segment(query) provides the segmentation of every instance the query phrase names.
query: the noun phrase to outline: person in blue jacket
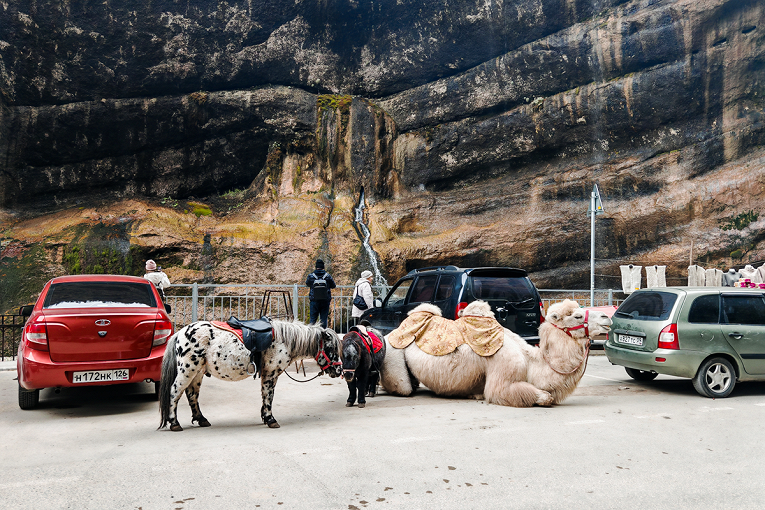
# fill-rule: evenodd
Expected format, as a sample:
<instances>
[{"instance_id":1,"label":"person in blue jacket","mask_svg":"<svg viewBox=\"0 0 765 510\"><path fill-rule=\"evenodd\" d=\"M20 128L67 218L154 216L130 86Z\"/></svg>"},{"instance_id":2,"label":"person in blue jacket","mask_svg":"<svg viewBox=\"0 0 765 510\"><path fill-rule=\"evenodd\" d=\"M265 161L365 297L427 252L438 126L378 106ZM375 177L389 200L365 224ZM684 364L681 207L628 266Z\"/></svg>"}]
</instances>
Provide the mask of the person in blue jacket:
<instances>
[{"instance_id":1,"label":"person in blue jacket","mask_svg":"<svg viewBox=\"0 0 765 510\"><path fill-rule=\"evenodd\" d=\"M336 288L336 283L330 274L325 271L325 265L323 259L317 259L315 265L314 271L308 275L305 284L311 289L309 293L310 323L315 324L320 317L322 327L326 328L328 323L328 316L330 307L331 295L330 289Z\"/></svg>"}]
</instances>

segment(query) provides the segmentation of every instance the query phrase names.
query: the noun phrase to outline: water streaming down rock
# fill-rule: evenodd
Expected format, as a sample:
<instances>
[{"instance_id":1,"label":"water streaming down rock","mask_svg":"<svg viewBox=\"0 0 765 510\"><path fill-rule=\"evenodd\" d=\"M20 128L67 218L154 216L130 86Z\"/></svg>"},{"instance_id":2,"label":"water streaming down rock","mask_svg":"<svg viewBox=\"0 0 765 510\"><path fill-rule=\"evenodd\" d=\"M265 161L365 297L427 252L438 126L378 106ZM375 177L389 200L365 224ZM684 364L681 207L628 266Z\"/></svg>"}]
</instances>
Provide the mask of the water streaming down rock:
<instances>
[{"instance_id":1,"label":"water streaming down rock","mask_svg":"<svg viewBox=\"0 0 765 510\"><path fill-rule=\"evenodd\" d=\"M355 209L355 217L354 222L357 226L357 231L362 241L363 246L368 258L374 274L374 286L388 286L387 281L382 274L380 267L379 258L377 254L370 245L369 241L371 234L367 226L364 222L365 196L363 186L360 191L359 202Z\"/></svg>"}]
</instances>

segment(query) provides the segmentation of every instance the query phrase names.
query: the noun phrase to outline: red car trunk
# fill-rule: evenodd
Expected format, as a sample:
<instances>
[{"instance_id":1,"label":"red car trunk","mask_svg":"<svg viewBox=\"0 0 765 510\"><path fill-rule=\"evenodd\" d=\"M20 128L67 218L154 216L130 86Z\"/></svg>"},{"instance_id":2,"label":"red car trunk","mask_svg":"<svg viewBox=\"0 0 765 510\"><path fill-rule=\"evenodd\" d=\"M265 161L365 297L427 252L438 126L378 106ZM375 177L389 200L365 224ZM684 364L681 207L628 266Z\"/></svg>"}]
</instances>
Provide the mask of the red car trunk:
<instances>
[{"instance_id":1,"label":"red car trunk","mask_svg":"<svg viewBox=\"0 0 765 510\"><path fill-rule=\"evenodd\" d=\"M133 307L111 307L107 308L48 309L44 312L50 356L53 362L77 362L138 359L148 356L151 351L156 320L160 319L155 310Z\"/></svg>"}]
</instances>

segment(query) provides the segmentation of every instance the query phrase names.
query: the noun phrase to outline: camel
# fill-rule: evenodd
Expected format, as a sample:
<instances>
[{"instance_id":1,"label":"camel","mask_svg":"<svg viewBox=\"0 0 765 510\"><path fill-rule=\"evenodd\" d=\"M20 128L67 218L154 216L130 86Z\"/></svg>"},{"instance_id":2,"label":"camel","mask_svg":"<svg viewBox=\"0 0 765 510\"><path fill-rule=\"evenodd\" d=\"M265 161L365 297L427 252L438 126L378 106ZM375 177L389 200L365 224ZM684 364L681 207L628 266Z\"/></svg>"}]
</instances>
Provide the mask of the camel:
<instances>
[{"instance_id":1,"label":"camel","mask_svg":"<svg viewBox=\"0 0 765 510\"><path fill-rule=\"evenodd\" d=\"M591 337L608 333L612 321L602 312L583 310L575 301L566 300L550 306L545 320L539 328L540 342L538 347L530 345L518 335L504 328L504 340L500 348L490 356L479 356L468 343L462 343L451 353L439 356L424 353L414 341L402 349L395 348L389 340L397 330L386 336L387 352L381 371L381 384L388 393L403 396L410 396L421 383L438 395L478 398L493 404L517 407L548 406L561 403L575 390L585 371ZM482 301L474 301L462 310L458 322L464 317L494 317L489 304ZM433 320L442 320L440 308L424 303L408 313L409 317L418 312L431 313Z\"/></svg>"}]
</instances>

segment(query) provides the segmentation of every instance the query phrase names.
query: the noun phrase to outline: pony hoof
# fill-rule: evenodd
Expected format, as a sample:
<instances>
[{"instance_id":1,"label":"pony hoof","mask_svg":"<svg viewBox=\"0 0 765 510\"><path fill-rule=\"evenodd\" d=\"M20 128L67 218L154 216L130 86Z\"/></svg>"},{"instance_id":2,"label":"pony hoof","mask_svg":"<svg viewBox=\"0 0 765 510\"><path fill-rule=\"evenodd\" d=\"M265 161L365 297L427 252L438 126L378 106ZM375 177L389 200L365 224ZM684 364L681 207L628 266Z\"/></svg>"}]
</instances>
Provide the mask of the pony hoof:
<instances>
[{"instance_id":1,"label":"pony hoof","mask_svg":"<svg viewBox=\"0 0 765 510\"><path fill-rule=\"evenodd\" d=\"M276 420L276 419L272 417L274 416L270 417L266 423L269 428L280 428L280 426Z\"/></svg>"},{"instance_id":2,"label":"pony hoof","mask_svg":"<svg viewBox=\"0 0 765 510\"><path fill-rule=\"evenodd\" d=\"M374 393L369 392L369 393L366 394L366 397L372 398L376 396Z\"/></svg>"},{"instance_id":3,"label":"pony hoof","mask_svg":"<svg viewBox=\"0 0 765 510\"><path fill-rule=\"evenodd\" d=\"M207 419L203 418L199 420L198 419L197 423L199 427L210 427L211 425L211 424Z\"/></svg>"},{"instance_id":4,"label":"pony hoof","mask_svg":"<svg viewBox=\"0 0 765 510\"><path fill-rule=\"evenodd\" d=\"M352 407L353 405L353 403L351 402L346 402L345 407Z\"/></svg>"},{"instance_id":5,"label":"pony hoof","mask_svg":"<svg viewBox=\"0 0 765 510\"><path fill-rule=\"evenodd\" d=\"M172 424L170 428L171 431L176 432L183 431L183 427L178 424Z\"/></svg>"},{"instance_id":6,"label":"pony hoof","mask_svg":"<svg viewBox=\"0 0 765 510\"><path fill-rule=\"evenodd\" d=\"M358 406L359 408L363 408L365 407L365 403L359 403Z\"/></svg>"}]
</instances>

